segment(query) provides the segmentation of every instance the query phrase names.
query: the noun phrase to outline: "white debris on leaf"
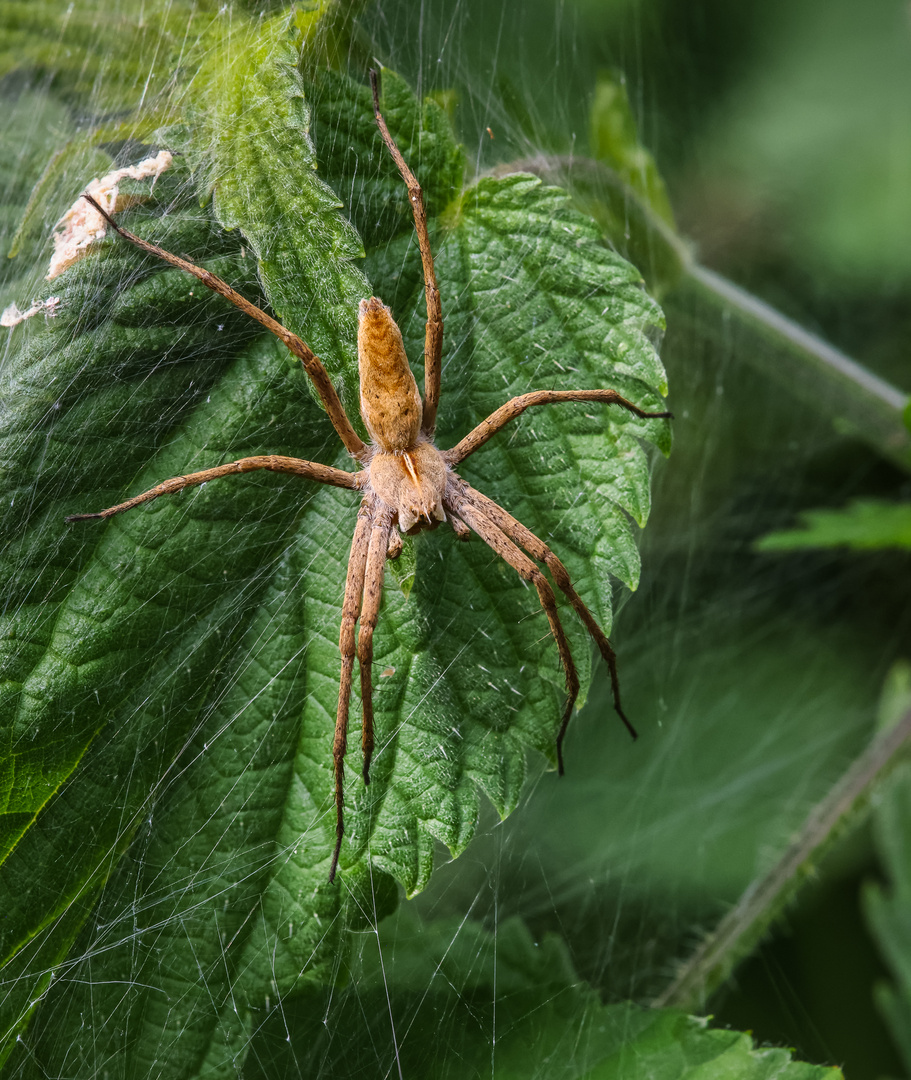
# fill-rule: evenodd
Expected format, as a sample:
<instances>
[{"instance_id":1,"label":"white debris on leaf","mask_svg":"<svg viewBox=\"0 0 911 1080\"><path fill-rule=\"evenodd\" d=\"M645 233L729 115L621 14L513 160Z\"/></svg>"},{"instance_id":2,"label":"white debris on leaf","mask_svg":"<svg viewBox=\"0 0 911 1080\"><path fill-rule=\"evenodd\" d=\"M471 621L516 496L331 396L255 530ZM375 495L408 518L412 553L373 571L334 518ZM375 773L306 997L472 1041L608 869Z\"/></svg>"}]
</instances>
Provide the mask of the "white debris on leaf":
<instances>
[{"instance_id":1,"label":"white debris on leaf","mask_svg":"<svg viewBox=\"0 0 911 1080\"><path fill-rule=\"evenodd\" d=\"M81 195L55 225L55 245L46 280L52 280L83 257L90 246L104 238L108 226L101 214ZM162 149L156 156L148 158L136 165L114 170L99 179L92 180L85 188L109 213L114 214L139 201L139 197L134 195L123 196L118 193L118 184L125 179L156 179L171 166L173 159L171 152Z\"/></svg>"},{"instance_id":2,"label":"white debris on leaf","mask_svg":"<svg viewBox=\"0 0 911 1080\"><path fill-rule=\"evenodd\" d=\"M15 302L9 305L0 315L0 327L13 327L39 313L44 313L48 318L57 315L57 308L61 302L59 297L54 296L42 301L36 302L24 312L20 310Z\"/></svg>"}]
</instances>

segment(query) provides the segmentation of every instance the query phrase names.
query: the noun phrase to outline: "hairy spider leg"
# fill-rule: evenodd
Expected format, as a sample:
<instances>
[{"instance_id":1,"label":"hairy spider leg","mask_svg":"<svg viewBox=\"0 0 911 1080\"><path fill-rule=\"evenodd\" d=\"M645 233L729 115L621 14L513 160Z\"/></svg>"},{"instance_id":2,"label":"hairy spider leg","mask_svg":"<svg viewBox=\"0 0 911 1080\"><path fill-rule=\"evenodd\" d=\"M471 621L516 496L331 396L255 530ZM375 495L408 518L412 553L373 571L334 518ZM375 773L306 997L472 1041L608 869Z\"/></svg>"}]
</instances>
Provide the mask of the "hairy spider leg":
<instances>
[{"instance_id":1,"label":"hairy spider leg","mask_svg":"<svg viewBox=\"0 0 911 1080\"><path fill-rule=\"evenodd\" d=\"M336 842L332 858L329 876L330 884L335 879L344 831L344 760L347 748L347 735L354 659L356 652L355 629L361 610L365 579L375 507L375 497L368 495L363 500L359 509L349 557L343 604L339 641L341 657L341 670L333 750L336 813Z\"/></svg>"},{"instance_id":2,"label":"hairy spider leg","mask_svg":"<svg viewBox=\"0 0 911 1080\"><path fill-rule=\"evenodd\" d=\"M634 740L639 736L621 706L616 654L609 640L573 586L567 569L553 551L530 530L494 501L469 485L459 477L450 475L450 485L461 493L463 497L483 511L507 536L522 547L536 560L546 565L555 583L567 598L578 615L598 648L609 669L615 710ZM558 772L561 776L564 771L562 745L568 723L568 719L562 726L557 737Z\"/></svg>"},{"instance_id":3,"label":"hairy spider leg","mask_svg":"<svg viewBox=\"0 0 911 1080\"><path fill-rule=\"evenodd\" d=\"M523 546L533 557L547 566L559 588L569 600L596 644L609 669L615 710L633 738L638 736L621 705L616 653L589 610L573 588L568 572L554 553L528 529L492 500L471 488L455 475L451 475L447 489L450 505L454 498L460 507L464 498L480 508L505 535ZM593 402L608 405L617 404L641 419L671 419L674 415L668 411L651 412L644 410L612 389L562 391L550 390L533 391L509 400L479 424L443 456L450 468L454 468L481 447L510 421L517 418L527 409L538 405L577 402ZM557 739L558 771L562 775L564 771L562 748L571 710L564 713Z\"/></svg>"},{"instance_id":4,"label":"hairy spider leg","mask_svg":"<svg viewBox=\"0 0 911 1080\"><path fill-rule=\"evenodd\" d=\"M527 393L509 400L479 424L452 448L442 454L450 466L457 465L481 447L510 421L518 417L527 409L538 405L571 402L593 402L619 405L641 419L673 419L673 414L667 411L653 412L645 411L612 389L595 389L591 390L540 390Z\"/></svg>"},{"instance_id":5,"label":"hairy spider leg","mask_svg":"<svg viewBox=\"0 0 911 1080\"><path fill-rule=\"evenodd\" d=\"M433 437L440 397L441 381L441 358L443 338L443 326L441 300L435 277L434 265L421 186L405 161L390 133L380 110L379 101L379 83L377 71L370 69L370 75L375 119L382 138L391 154L408 190L423 267L427 313L424 354L425 370L422 423L421 430L429 439Z\"/></svg>"},{"instance_id":6,"label":"hairy spider leg","mask_svg":"<svg viewBox=\"0 0 911 1080\"><path fill-rule=\"evenodd\" d=\"M369 771L374 748L374 726L372 673L374 633L378 620L382 596L385 564L388 556L389 538L392 529L393 509L379 504L375 510L369 542L358 641L358 656L360 672L362 707L362 745L363 759L362 774L365 785L369 784Z\"/></svg>"},{"instance_id":7,"label":"hairy spider leg","mask_svg":"<svg viewBox=\"0 0 911 1080\"><path fill-rule=\"evenodd\" d=\"M261 455L246 458L184 476L174 477L122 503L96 513L70 515L65 519L68 523L96 519L106 519L164 495L176 493L188 487L198 486L219 478L264 469L276 472L293 474L328 485L351 489L362 487L361 474L350 473L315 462L276 455Z\"/></svg>"},{"instance_id":8,"label":"hairy spider leg","mask_svg":"<svg viewBox=\"0 0 911 1080\"><path fill-rule=\"evenodd\" d=\"M568 641L559 618L555 596L551 587L543 573L527 555L519 549L485 513L458 492L454 492L454 498L445 500L444 505L449 512L455 514L478 535L506 562L513 567L522 578L534 584L558 648L561 663L564 670L567 696L561 720L561 732L566 728L579 692L580 684Z\"/></svg>"},{"instance_id":9,"label":"hairy spider leg","mask_svg":"<svg viewBox=\"0 0 911 1080\"><path fill-rule=\"evenodd\" d=\"M273 333L299 359L318 394L337 433L348 452L359 460L363 460L369 449L354 430L325 367L308 346L298 337L215 275L196 265L144 240L118 225L111 215L87 192L82 196L99 212L117 233L141 249L194 276L210 289L222 296Z\"/></svg>"}]
</instances>

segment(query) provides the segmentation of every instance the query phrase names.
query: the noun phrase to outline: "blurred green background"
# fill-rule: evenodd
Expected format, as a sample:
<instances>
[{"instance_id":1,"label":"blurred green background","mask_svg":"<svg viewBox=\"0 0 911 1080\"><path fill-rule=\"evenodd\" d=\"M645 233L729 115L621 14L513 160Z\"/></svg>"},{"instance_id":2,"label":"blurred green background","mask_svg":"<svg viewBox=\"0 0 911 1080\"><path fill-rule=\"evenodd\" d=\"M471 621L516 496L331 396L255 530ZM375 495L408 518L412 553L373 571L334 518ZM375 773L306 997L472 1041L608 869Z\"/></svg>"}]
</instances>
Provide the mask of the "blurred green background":
<instances>
[{"instance_id":1,"label":"blurred green background","mask_svg":"<svg viewBox=\"0 0 911 1080\"><path fill-rule=\"evenodd\" d=\"M567 742L567 778L537 772L533 799L502 826L490 811L483 834L457 863L447 860L415 905L427 920L469 911L489 924L518 913L537 934L555 930L569 943L577 969L610 1000L651 998L673 974L672 957L683 957L775 856L872 735L883 678L896 660L910 655L908 554L902 552L758 554L753 543L811 506L841 506L854 496L909 497L909 475L835 421L838 408L789 387L808 378L799 358L782 354L774 337L741 334L716 299L688 278L661 273L660 254L640 266L660 292L669 323L663 348L676 418L674 455L656 466L654 517L642 538L643 581L614 628L627 707L641 734L633 745L611 715L603 671ZM360 18L380 61L398 69L422 93L443 93L477 172L545 152L582 161L590 156L590 111L599 72L622 75L639 130L664 179L679 230L698 260L773 305L906 393L911 385L907 354L911 316L911 16L906 2L847 0L694 0L378 0ZM823 864L773 936L708 1006L718 1021L753 1031L757 1041L792 1045L806 1060L842 1064L851 1080L901 1074L902 1067L873 1003L873 986L887 974L859 908L861 884L882 874L869 830L860 829ZM0 161L0 240L7 246L48 156L85 119L84 104L68 110L53 68L17 68L0 85L5 104ZM13 265L2 300L20 296Z\"/></svg>"}]
</instances>

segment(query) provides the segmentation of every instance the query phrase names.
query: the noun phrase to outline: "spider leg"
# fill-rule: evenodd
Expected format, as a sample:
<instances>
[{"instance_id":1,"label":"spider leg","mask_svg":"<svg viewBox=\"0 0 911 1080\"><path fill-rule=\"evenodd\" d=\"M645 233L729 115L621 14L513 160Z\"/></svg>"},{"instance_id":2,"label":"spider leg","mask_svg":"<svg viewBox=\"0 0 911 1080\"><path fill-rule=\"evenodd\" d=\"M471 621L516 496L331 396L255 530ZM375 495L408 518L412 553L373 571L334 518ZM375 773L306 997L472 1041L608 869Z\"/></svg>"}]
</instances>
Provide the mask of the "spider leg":
<instances>
[{"instance_id":1,"label":"spider leg","mask_svg":"<svg viewBox=\"0 0 911 1080\"><path fill-rule=\"evenodd\" d=\"M512 399L496 410L463 438L457 445L442 454L448 465L454 467L482 446L507 423L521 415L528 408L544 404L584 401L620 405L641 419L672 419L674 414L667 412L648 412L621 396L617 391L609 389L588 390L541 390L528 393Z\"/></svg>"},{"instance_id":2,"label":"spider leg","mask_svg":"<svg viewBox=\"0 0 911 1080\"><path fill-rule=\"evenodd\" d=\"M384 508L376 510L370 534L366 565L358 644L363 721L362 736L364 784L369 784L369 770L374 747L374 727L372 693L373 637L378 618L382 594L385 563L387 558L392 517L392 509Z\"/></svg>"},{"instance_id":3,"label":"spider leg","mask_svg":"<svg viewBox=\"0 0 911 1080\"><path fill-rule=\"evenodd\" d=\"M587 607L573 587L569 574L564 565L554 552L530 530L491 499L472 488L460 478L451 477L450 482L464 498L476 505L509 537L524 548L534 559L546 565L554 581L567 598L585 626L598 648L609 669L615 710L633 738L637 738L637 732L625 714L621 704L616 654L609 640ZM561 746L566 729L561 729L558 738L558 756L562 761Z\"/></svg>"},{"instance_id":4,"label":"spider leg","mask_svg":"<svg viewBox=\"0 0 911 1080\"><path fill-rule=\"evenodd\" d=\"M377 71L370 69L370 78L373 96L375 118L382 138L390 152L408 189L423 267L427 313L425 332L425 369L422 432L432 439L440 397L441 369L441 356L443 337L442 309L440 295L436 282L432 251L428 234L426 213L420 184L404 160L388 129L379 107L379 88Z\"/></svg>"},{"instance_id":5,"label":"spider leg","mask_svg":"<svg viewBox=\"0 0 911 1080\"><path fill-rule=\"evenodd\" d=\"M161 483L149 490L122 503L96 513L70 515L65 519L68 523L93 519L106 519L164 495L175 493L189 487L198 486L221 477L264 469L276 472L290 473L322 483L355 490L360 487L359 477L366 474L350 473L321 464L299 459L274 455L263 455L240 459L233 462L184 476L175 477Z\"/></svg>"},{"instance_id":6,"label":"spider leg","mask_svg":"<svg viewBox=\"0 0 911 1080\"><path fill-rule=\"evenodd\" d=\"M361 609L362 598L375 505L374 498L366 496L359 509L349 559L343 604L339 643L341 655L341 671L333 751L336 815L336 843L333 853L329 876L330 884L335 880L344 830L344 762L347 746L347 734L354 660L356 652L355 628Z\"/></svg>"},{"instance_id":7,"label":"spider leg","mask_svg":"<svg viewBox=\"0 0 911 1080\"><path fill-rule=\"evenodd\" d=\"M457 538L461 541L466 541L470 539L471 531L460 518L451 516L450 523Z\"/></svg>"},{"instance_id":8,"label":"spider leg","mask_svg":"<svg viewBox=\"0 0 911 1080\"><path fill-rule=\"evenodd\" d=\"M466 497L457 494L455 498L446 500L443 505L452 514L456 515L488 544L501 558L515 569L522 578L533 583L537 590L541 604L547 616L565 674L567 697L562 716L557 742L558 772L563 775L562 741L579 691L579 681L569 644L559 618L555 596L543 573L527 555L521 551L496 523L481 509Z\"/></svg>"},{"instance_id":9,"label":"spider leg","mask_svg":"<svg viewBox=\"0 0 911 1080\"><path fill-rule=\"evenodd\" d=\"M300 359L323 404L336 431L348 452L359 460L364 456L368 448L353 428L324 365L303 341L256 305L250 302L220 278L198 266L140 238L118 225L111 215L87 192L84 197L120 235L141 249L194 276L210 289L222 296L278 337L292 353Z\"/></svg>"}]
</instances>

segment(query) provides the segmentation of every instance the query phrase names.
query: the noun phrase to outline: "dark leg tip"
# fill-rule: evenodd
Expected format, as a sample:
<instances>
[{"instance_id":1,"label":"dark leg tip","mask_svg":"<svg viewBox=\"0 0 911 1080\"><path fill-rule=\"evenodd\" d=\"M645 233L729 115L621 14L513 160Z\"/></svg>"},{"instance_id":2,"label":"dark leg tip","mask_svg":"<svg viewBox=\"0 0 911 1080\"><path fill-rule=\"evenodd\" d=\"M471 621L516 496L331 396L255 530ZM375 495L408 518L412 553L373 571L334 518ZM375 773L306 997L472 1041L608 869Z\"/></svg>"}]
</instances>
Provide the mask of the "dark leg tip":
<instances>
[{"instance_id":1,"label":"dark leg tip","mask_svg":"<svg viewBox=\"0 0 911 1080\"><path fill-rule=\"evenodd\" d=\"M616 705L616 710L621 720L634 741L638 739L638 732L620 708Z\"/></svg>"},{"instance_id":2,"label":"dark leg tip","mask_svg":"<svg viewBox=\"0 0 911 1080\"><path fill-rule=\"evenodd\" d=\"M339 837L334 850L328 879L330 884L334 884L338 868L341 844L341 837Z\"/></svg>"},{"instance_id":3,"label":"dark leg tip","mask_svg":"<svg viewBox=\"0 0 911 1080\"><path fill-rule=\"evenodd\" d=\"M673 419L675 418L673 413L669 411L654 411L640 410L635 414L642 419Z\"/></svg>"}]
</instances>

